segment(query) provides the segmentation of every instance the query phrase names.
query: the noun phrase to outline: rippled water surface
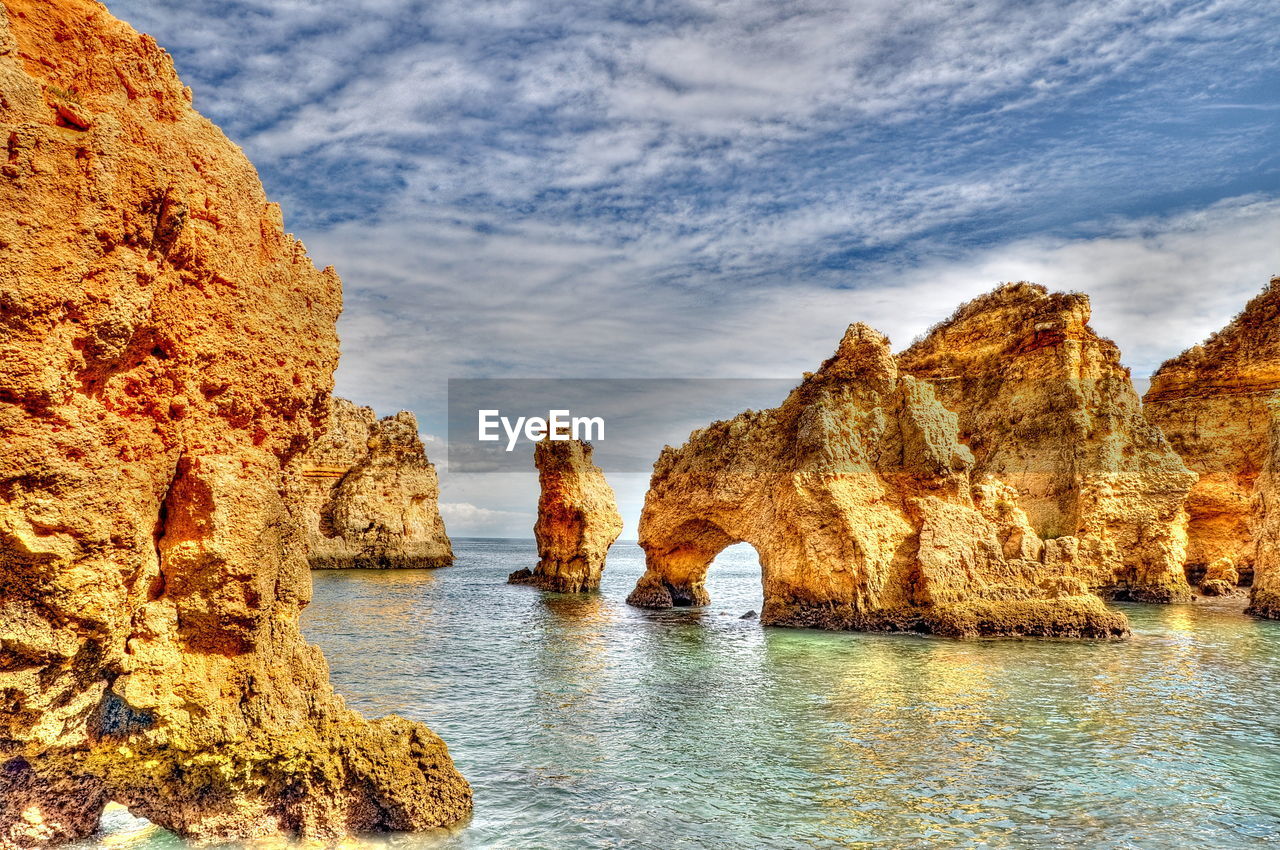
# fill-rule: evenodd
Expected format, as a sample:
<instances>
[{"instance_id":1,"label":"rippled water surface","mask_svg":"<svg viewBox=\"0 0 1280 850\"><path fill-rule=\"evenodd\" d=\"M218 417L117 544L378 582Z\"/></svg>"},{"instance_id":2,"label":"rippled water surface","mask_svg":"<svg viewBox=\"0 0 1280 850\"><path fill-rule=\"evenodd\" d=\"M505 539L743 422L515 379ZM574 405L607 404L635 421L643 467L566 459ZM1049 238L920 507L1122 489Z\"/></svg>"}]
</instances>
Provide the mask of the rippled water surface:
<instances>
[{"instance_id":1,"label":"rippled water surface","mask_svg":"<svg viewBox=\"0 0 1280 850\"><path fill-rule=\"evenodd\" d=\"M351 706L369 715L395 713L426 722L443 737L476 792L471 823L447 834L377 838L380 845L410 848L625 848L910 846L1249 847L1280 840L1280 623L1258 622L1224 606L1126 606L1135 637L1124 643L949 641L919 637L766 629L741 614L760 608L759 568L749 547L731 548L712 567L710 608L656 613L630 609L623 600L642 570L641 550L625 543L612 549L601 594L573 597L505 585L506 573L537 561L532 542L459 540L455 567L436 571L318 572L303 630L329 657L334 682ZM177 841L116 813L104 842L155 847Z\"/></svg>"}]
</instances>

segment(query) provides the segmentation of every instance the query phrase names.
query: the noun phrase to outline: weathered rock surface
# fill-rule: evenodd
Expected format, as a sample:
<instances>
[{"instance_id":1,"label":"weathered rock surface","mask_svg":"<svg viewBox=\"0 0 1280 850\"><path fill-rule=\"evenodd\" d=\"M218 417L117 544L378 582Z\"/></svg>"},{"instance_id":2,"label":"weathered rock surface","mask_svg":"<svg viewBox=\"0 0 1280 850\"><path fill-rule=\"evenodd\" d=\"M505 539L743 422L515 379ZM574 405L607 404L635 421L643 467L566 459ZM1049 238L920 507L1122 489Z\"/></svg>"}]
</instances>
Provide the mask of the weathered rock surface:
<instances>
[{"instance_id":1,"label":"weathered rock surface","mask_svg":"<svg viewBox=\"0 0 1280 850\"><path fill-rule=\"evenodd\" d=\"M614 492L607 482L603 472L592 460L592 445L579 440L544 440L535 445L535 460L541 487L538 516L534 528L540 560L533 570L524 569L511 573L510 583L534 585L543 589L570 593L598 590L608 550L624 528Z\"/></svg>"},{"instance_id":2,"label":"weathered rock surface","mask_svg":"<svg viewBox=\"0 0 1280 850\"><path fill-rule=\"evenodd\" d=\"M1031 526L1043 539L1074 538L1075 559L1072 574L1106 595L1157 602L1188 601L1191 592L1182 570L1186 541L1184 499L1195 478L1161 434L1144 419L1140 403L1115 343L1098 336L1089 326L1090 304L1085 295L1051 293L1036 284L1009 284L960 307L952 318L898 356L902 371L932 383L942 404L958 415L960 439L974 451L976 476L994 476L1017 490L1016 503L1027 515Z\"/></svg>"},{"instance_id":3,"label":"weathered rock surface","mask_svg":"<svg viewBox=\"0 0 1280 850\"><path fill-rule=\"evenodd\" d=\"M1207 596L1223 596L1232 594L1240 581L1239 574L1231 558L1224 556L1209 564L1206 569L1199 585L1201 592Z\"/></svg>"},{"instance_id":4,"label":"weathered rock surface","mask_svg":"<svg viewBox=\"0 0 1280 850\"><path fill-rule=\"evenodd\" d=\"M412 568L448 566L454 558L438 507L439 485L435 466L428 461L413 414L406 411L377 420L372 409L333 397L328 430L299 463L303 495L300 506L307 533L308 558L311 568Z\"/></svg>"},{"instance_id":5,"label":"weathered rock surface","mask_svg":"<svg viewBox=\"0 0 1280 850\"><path fill-rule=\"evenodd\" d=\"M705 574L717 552L743 540L758 550L762 569L765 624L838 629L922 631L957 637L984 635L1019 636L1112 637L1127 633L1126 620L1066 573L1076 548L1039 540L1006 486L990 479L972 487L973 454L958 439L957 417L941 404L928 383L900 373L886 338L865 325L852 325L835 355L772 410L747 412L694 433L681 449L666 448L656 463L638 529L648 568L627 601L651 608L706 604Z\"/></svg>"},{"instance_id":6,"label":"weathered rock surface","mask_svg":"<svg viewBox=\"0 0 1280 850\"><path fill-rule=\"evenodd\" d=\"M285 471L322 431L336 358L340 284L332 270L316 271L264 195L256 174L239 150L195 111L165 52L88 0L4 0L0 7L0 120L7 149L0 166L0 602L0 848L38 846L87 836L108 800L188 837L229 838L284 832L328 836L369 829L419 829L456 821L470 810L470 793L439 738L422 725L395 718L366 722L333 693L322 654L301 639L297 618L311 591L302 538L282 493L292 479Z\"/></svg>"},{"instance_id":7,"label":"weathered rock surface","mask_svg":"<svg viewBox=\"0 0 1280 850\"><path fill-rule=\"evenodd\" d=\"M1260 474L1269 457L1272 416L1269 403L1280 390L1280 278L1273 278L1267 288L1250 302L1232 322L1201 345L1197 345L1163 364L1153 377L1144 399L1144 411L1149 420L1159 426L1190 468L1200 475L1187 500L1189 541L1186 561L1187 571L1194 576L1220 558L1230 558L1246 583L1254 572L1255 544L1253 532L1263 518L1252 515L1258 503L1254 491Z\"/></svg>"},{"instance_id":8,"label":"weathered rock surface","mask_svg":"<svg viewBox=\"0 0 1280 850\"><path fill-rule=\"evenodd\" d=\"M1251 509L1249 515L1249 529L1253 552L1253 579L1247 611L1258 616L1280 620L1280 399L1273 399L1268 406L1271 417L1271 424L1266 437L1267 452L1262 469L1254 484ZM1273 280L1273 292L1277 283Z\"/></svg>"}]
</instances>

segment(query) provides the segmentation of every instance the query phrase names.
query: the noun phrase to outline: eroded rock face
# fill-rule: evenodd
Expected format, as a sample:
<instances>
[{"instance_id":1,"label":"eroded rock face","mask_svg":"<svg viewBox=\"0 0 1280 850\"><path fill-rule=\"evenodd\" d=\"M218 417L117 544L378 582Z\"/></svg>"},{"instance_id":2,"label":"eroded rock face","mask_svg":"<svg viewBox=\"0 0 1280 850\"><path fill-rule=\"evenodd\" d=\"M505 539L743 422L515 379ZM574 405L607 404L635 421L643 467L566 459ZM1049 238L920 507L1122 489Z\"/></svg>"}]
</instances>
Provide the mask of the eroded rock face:
<instances>
[{"instance_id":1,"label":"eroded rock face","mask_svg":"<svg viewBox=\"0 0 1280 850\"><path fill-rule=\"evenodd\" d=\"M1258 616L1280 620L1280 399L1272 399L1267 406L1272 418L1266 441L1267 453L1261 472L1255 481L1249 520L1250 539L1253 545L1253 579L1247 611ZM1277 283L1274 279L1272 285L1273 292Z\"/></svg>"},{"instance_id":2,"label":"eroded rock face","mask_svg":"<svg viewBox=\"0 0 1280 850\"><path fill-rule=\"evenodd\" d=\"M705 574L714 556L730 544L746 541L758 551L762 569L765 624L842 629L923 631L946 635L1113 637L1127 633L1126 621L1069 574L1075 550L1038 538L1006 485L990 479L972 487L973 455L959 440L956 415L942 406L929 383L901 374L885 337L865 325L852 325L834 357L806 379L777 409L747 412L694 433L681 449L666 448L656 463L638 531L648 567L628 601L643 608L706 604Z\"/></svg>"},{"instance_id":3,"label":"eroded rock face","mask_svg":"<svg viewBox=\"0 0 1280 850\"><path fill-rule=\"evenodd\" d=\"M1076 553L1074 574L1098 591L1119 597L1161 602L1188 600L1191 592L1182 570L1186 543L1184 499L1195 478L1159 431L1144 419L1140 403L1115 343L1098 336L1089 326L1090 304L1085 295L1050 293L1036 284L1008 284L959 308L955 315L898 356L902 371L931 382L941 403L958 415L960 439L974 451L976 476L993 476L1016 489L1018 504L1039 536L1047 540L1071 537Z\"/></svg>"},{"instance_id":4,"label":"eroded rock face","mask_svg":"<svg viewBox=\"0 0 1280 850\"><path fill-rule=\"evenodd\" d=\"M511 573L510 583L529 584L548 590L571 593L598 590L608 550L622 532L623 524L614 493L601 469L592 462L592 445L578 440L543 440L535 445L535 464L538 470L541 490L535 532L540 560L533 570L524 569Z\"/></svg>"},{"instance_id":5,"label":"eroded rock face","mask_svg":"<svg viewBox=\"0 0 1280 850\"><path fill-rule=\"evenodd\" d=\"M1237 318L1205 342L1164 363L1152 377L1151 386L1144 398L1144 411L1149 420L1158 425L1189 467L1200 475L1186 502L1190 518L1187 572L1197 574L1219 559L1229 558L1246 582L1254 571L1255 547L1254 531L1263 518L1254 516L1255 492L1260 473L1269 458L1272 415L1269 404L1280 388L1280 278L1273 278L1267 288L1250 302Z\"/></svg>"},{"instance_id":6,"label":"eroded rock face","mask_svg":"<svg viewBox=\"0 0 1280 850\"><path fill-rule=\"evenodd\" d=\"M309 563L312 568L415 568L448 566L454 557L438 507L439 485L435 466L428 461L413 414L406 411L378 420L371 409L334 397L326 434L311 448L299 466L302 480L301 512L305 521Z\"/></svg>"},{"instance_id":7,"label":"eroded rock face","mask_svg":"<svg viewBox=\"0 0 1280 850\"><path fill-rule=\"evenodd\" d=\"M439 738L422 725L394 718L369 722L345 708L329 684L325 660L298 632L298 615L311 593L302 539L283 493L294 478L285 471L322 431L337 353L338 277L314 269L240 151L195 111L165 52L87 0L4 0L0 8L0 121L7 144L0 180L0 530L0 847L38 846L87 836L108 799L186 837L231 838L286 832L328 836L366 829L418 829L456 821L470 810L470 793Z\"/></svg>"}]
</instances>

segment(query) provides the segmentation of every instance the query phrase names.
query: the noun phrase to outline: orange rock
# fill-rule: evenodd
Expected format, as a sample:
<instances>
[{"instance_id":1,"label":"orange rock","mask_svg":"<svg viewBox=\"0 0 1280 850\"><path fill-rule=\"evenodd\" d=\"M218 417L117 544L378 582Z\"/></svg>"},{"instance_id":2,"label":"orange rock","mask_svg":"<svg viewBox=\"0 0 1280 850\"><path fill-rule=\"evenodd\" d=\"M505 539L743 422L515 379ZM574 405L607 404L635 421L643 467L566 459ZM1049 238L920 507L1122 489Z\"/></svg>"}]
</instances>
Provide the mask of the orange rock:
<instances>
[{"instance_id":1,"label":"orange rock","mask_svg":"<svg viewBox=\"0 0 1280 850\"><path fill-rule=\"evenodd\" d=\"M1249 518L1249 530L1253 547L1254 573L1247 612L1263 617L1280 620L1280 399L1272 399L1267 406L1271 416L1271 424L1266 437L1267 454L1262 470L1255 483ZM1272 288L1274 292L1277 281L1273 279Z\"/></svg>"},{"instance_id":2,"label":"orange rock","mask_svg":"<svg viewBox=\"0 0 1280 850\"><path fill-rule=\"evenodd\" d=\"M340 282L332 270L316 271L266 199L253 167L216 127L195 113L166 53L89 0L3 0L0 15L0 114L9 146L0 195L0 434L0 694L0 847L34 846L88 836L108 799L182 835L205 839L241 838L282 832L325 837L372 829L419 829L457 821L470 809L470 793L441 741L424 726L393 718L370 722L344 707L329 685L325 660L298 632L298 614L311 595L303 541L284 497L288 468L323 431L337 352ZM44 93L75 91L84 129L60 127Z\"/></svg>"},{"instance_id":3,"label":"orange rock","mask_svg":"<svg viewBox=\"0 0 1280 850\"><path fill-rule=\"evenodd\" d=\"M510 583L533 585L548 590L571 593L598 590L608 550L622 531L623 525L614 494L601 469L592 462L592 445L579 440L544 440L535 445L535 464L538 470L541 490L538 517L534 528L540 560L533 570L524 569L511 573Z\"/></svg>"},{"instance_id":4,"label":"orange rock","mask_svg":"<svg viewBox=\"0 0 1280 850\"><path fill-rule=\"evenodd\" d=\"M1190 589L1182 570L1186 541L1184 499L1195 478L1157 429L1144 420L1139 400L1116 345L1089 328L1090 304L1085 295L1052 293L1032 283L1009 284L970 302L899 356L902 371L932 383L942 404L959 416L960 439L974 451L976 475L997 477L1016 490L1016 502L1055 557L1071 555L1071 572L1096 590L1116 597L1162 602L1190 599Z\"/></svg>"},{"instance_id":5,"label":"orange rock","mask_svg":"<svg viewBox=\"0 0 1280 850\"><path fill-rule=\"evenodd\" d=\"M406 411L378 420L369 407L360 407L344 399L334 397L327 432L298 464L301 475L299 506L307 532L308 559L312 569L441 567L453 563L453 553L438 507L439 484L435 467L427 458L414 415Z\"/></svg>"},{"instance_id":6,"label":"orange rock","mask_svg":"<svg viewBox=\"0 0 1280 850\"><path fill-rule=\"evenodd\" d=\"M1269 402L1280 389L1280 278L1276 278L1230 323L1207 340L1164 363L1154 375L1143 403L1148 419L1159 426L1190 468L1201 475L1186 501L1190 517L1187 561L1188 571L1197 571L1226 556L1244 577L1255 571L1255 530L1265 518L1254 514L1258 499L1259 475L1270 459L1273 415Z\"/></svg>"},{"instance_id":7,"label":"orange rock","mask_svg":"<svg viewBox=\"0 0 1280 850\"><path fill-rule=\"evenodd\" d=\"M716 554L733 543L748 541L759 553L764 587L763 624L838 629L921 631L955 637L1002 636L1120 637L1128 633L1126 619L1060 571L1071 560L1038 539L1006 486L990 479L972 488L973 454L959 440L956 415L943 407L929 383L900 373L885 337L862 324L850 326L836 354L772 410L746 412L693 433L681 449L666 448L655 465L638 532L648 567L627 601L640 607L707 604L705 575Z\"/></svg>"}]
</instances>

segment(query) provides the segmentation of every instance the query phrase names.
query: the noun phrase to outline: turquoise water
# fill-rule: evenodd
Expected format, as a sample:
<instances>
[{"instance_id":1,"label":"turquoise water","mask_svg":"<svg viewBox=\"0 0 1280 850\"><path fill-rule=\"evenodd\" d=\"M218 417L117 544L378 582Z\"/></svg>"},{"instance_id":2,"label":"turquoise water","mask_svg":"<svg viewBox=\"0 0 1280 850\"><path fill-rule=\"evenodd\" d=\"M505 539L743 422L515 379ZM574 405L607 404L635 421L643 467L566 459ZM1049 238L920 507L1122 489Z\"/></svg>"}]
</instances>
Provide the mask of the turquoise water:
<instances>
[{"instance_id":1,"label":"turquoise water","mask_svg":"<svg viewBox=\"0 0 1280 850\"><path fill-rule=\"evenodd\" d=\"M319 572L303 629L327 654L336 686L351 706L371 716L393 712L426 722L443 737L475 791L475 815L467 825L446 834L380 837L368 843L404 848L789 848L882 846L1099 847L1252 847L1280 840L1280 623L1258 622L1226 607L1126 605L1135 637L1123 643L950 641L918 637L764 629L739 615L760 608L759 569L749 548L724 552L710 574L711 607L655 613L631 609L623 601L643 566L636 546L619 543L611 552L602 593L574 598L504 584L508 572L536 561L532 542L459 540L455 567L437 571ZM118 817L111 843L155 847L177 841Z\"/></svg>"}]
</instances>

